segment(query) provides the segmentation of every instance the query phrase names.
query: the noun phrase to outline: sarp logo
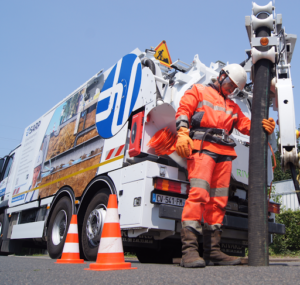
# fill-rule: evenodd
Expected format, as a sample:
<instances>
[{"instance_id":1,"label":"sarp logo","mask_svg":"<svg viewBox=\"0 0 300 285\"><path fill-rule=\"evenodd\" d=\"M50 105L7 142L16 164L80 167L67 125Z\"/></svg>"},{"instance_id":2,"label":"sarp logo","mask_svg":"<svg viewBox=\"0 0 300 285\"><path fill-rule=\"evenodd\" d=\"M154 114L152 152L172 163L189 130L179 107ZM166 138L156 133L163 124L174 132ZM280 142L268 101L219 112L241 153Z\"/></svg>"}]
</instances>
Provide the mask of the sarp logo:
<instances>
[{"instance_id":1,"label":"sarp logo","mask_svg":"<svg viewBox=\"0 0 300 285\"><path fill-rule=\"evenodd\" d=\"M99 97L96 113L96 124L99 135L104 138L108 138L112 137L119 132L128 119L135 105L138 96L141 83L142 72L140 59L134 54L128 54L118 61L118 62L112 69L105 82Z\"/></svg>"},{"instance_id":2,"label":"sarp logo","mask_svg":"<svg viewBox=\"0 0 300 285\"><path fill-rule=\"evenodd\" d=\"M30 135L31 133L38 129L41 123L41 121L38 122L33 125L29 127L28 128L26 131L26 136Z\"/></svg>"}]
</instances>

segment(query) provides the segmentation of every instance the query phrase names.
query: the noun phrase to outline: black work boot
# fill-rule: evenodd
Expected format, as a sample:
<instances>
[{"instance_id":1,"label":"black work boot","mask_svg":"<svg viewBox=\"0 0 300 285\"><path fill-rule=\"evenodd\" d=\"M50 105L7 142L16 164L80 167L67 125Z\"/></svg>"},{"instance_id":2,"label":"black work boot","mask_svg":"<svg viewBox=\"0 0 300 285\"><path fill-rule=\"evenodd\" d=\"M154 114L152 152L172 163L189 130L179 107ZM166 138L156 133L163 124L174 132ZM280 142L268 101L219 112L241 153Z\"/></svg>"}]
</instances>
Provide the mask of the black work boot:
<instances>
[{"instance_id":1,"label":"black work boot","mask_svg":"<svg viewBox=\"0 0 300 285\"><path fill-rule=\"evenodd\" d=\"M198 247L197 235L191 231L186 227L185 227L181 229L182 253L181 267L185 267L192 268L205 267L205 261L199 256Z\"/></svg>"},{"instance_id":2,"label":"black work boot","mask_svg":"<svg viewBox=\"0 0 300 285\"><path fill-rule=\"evenodd\" d=\"M241 264L241 259L239 258L227 255L220 250L220 246L221 236L222 231L220 230L209 230L204 228L203 231L203 246L204 252L203 256L206 263L206 265L237 265Z\"/></svg>"}]
</instances>

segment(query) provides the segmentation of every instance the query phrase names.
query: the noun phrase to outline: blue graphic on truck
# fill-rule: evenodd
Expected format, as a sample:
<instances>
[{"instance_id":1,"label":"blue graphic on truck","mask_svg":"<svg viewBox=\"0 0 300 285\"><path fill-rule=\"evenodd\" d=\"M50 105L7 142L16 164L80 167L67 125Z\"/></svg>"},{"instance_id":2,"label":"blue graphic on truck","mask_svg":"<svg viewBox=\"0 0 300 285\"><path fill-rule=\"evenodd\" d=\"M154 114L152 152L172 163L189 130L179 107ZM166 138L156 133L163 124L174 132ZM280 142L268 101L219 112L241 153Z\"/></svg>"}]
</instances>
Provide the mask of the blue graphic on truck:
<instances>
[{"instance_id":1,"label":"blue graphic on truck","mask_svg":"<svg viewBox=\"0 0 300 285\"><path fill-rule=\"evenodd\" d=\"M99 135L103 138L108 138L112 137L119 132L128 119L135 105L139 93L142 75L141 63L139 58L134 54L128 54L118 61L118 62L112 69L105 82L98 99L96 114L96 124Z\"/></svg>"},{"instance_id":2,"label":"blue graphic on truck","mask_svg":"<svg viewBox=\"0 0 300 285\"><path fill-rule=\"evenodd\" d=\"M1 197L6 194L5 193L6 188L4 188L0 190L0 197Z\"/></svg>"}]
</instances>

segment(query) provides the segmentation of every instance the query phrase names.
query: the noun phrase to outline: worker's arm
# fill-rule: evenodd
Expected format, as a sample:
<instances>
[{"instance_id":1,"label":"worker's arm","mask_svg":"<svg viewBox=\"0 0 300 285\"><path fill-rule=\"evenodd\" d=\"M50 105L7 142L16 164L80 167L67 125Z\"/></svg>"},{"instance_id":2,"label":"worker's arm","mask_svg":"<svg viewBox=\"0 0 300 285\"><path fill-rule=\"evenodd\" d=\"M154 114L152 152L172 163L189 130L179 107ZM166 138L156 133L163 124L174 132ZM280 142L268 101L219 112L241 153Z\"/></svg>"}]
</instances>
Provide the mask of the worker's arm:
<instances>
[{"instance_id":1,"label":"worker's arm","mask_svg":"<svg viewBox=\"0 0 300 285\"><path fill-rule=\"evenodd\" d=\"M186 91L182 97L180 101L179 107L177 111L175 116L176 120L176 127L178 131L181 127L184 127L188 129L190 128L190 120L194 113L197 108L199 102L203 100L203 96L196 85L192 85L191 88Z\"/></svg>"},{"instance_id":2,"label":"worker's arm","mask_svg":"<svg viewBox=\"0 0 300 285\"><path fill-rule=\"evenodd\" d=\"M237 104L234 113L234 115L237 115L237 119L235 123L234 124L234 128L235 128L240 132L243 134L250 136L251 120L243 114L243 113L238 105Z\"/></svg>"},{"instance_id":3,"label":"worker's arm","mask_svg":"<svg viewBox=\"0 0 300 285\"><path fill-rule=\"evenodd\" d=\"M237 108L236 112L237 116L237 120L234 125L235 128L243 134L250 136L251 120L243 114L243 113L238 106L236 106ZM269 135L273 133L275 126L275 122L272 117L268 119L263 119L262 124L262 125L264 129Z\"/></svg>"},{"instance_id":4,"label":"worker's arm","mask_svg":"<svg viewBox=\"0 0 300 285\"><path fill-rule=\"evenodd\" d=\"M194 148L193 141L189 136L190 120L195 111L197 107L199 102L203 100L202 94L198 89L196 85L193 85L190 89L186 91L180 101L180 105L178 109L175 117L176 119L177 137L176 150L178 154L182 157L188 157L190 154L190 149Z\"/></svg>"}]
</instances>

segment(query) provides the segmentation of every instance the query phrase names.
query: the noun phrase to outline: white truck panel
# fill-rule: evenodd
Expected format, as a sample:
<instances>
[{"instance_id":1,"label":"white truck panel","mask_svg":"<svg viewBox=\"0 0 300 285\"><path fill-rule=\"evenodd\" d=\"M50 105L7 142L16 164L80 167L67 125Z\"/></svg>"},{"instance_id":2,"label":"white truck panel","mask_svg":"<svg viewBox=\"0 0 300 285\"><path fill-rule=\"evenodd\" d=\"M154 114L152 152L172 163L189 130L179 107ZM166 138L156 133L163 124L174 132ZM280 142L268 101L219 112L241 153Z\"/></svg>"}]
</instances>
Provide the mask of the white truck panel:
<instances>
[{"instance_id":1,"label":"white truck panel","mask_svg":"<svg viewBox=\"0 0 300 285\"><path fill-rule=\"evenodd\" d=\"M100 163L105 163L99 167L98 170L97 174L99 175L119 168L122 167L123 163L123 157L125 149L124 145L126 141L127 135L128 125L128 121L123 127L116 135L109 139L104 140L103 150ZM118 151L120 147L121 149L123 145L123 148L120 154L118 154ZM117 159L115 160L113 162L113 159ZM112 154L110 155L111 150Z\"/></svg>"},{"instance_id":2,"label":"white truck panel","mask_svg":"<svg viewBox=\"0 0 300 285\"><path fill-rule=\"evenodd\" d=\"M142 79L138 97L133 110L136 110L146 105L151 103L155 105L156 103L156 89L155 80L154 76L151 71L148 67L144 67L142 70Z\"/></svg>"},{"instance_id":3,"label":"white truck panel","mask_svg":"<svg viewBox=\"0 0 300 285\"><path fill-rule=\"evenodd\" d=\"M36 200L38 197L39 190L36 190L33 192L28 193L28 191L31 187L32 182L33 178L33 171L40 152L40 147L45 133L54 112L54 109L53 111L35 121L35 122L26 128L23 137L18 157L18 163L12 189L18 189L17 191L18 196L10 195L9 200L9 205L14 206L22 204L29 201ZM37 126L35 130L33 126Z\"/></svg>"},{"instance_id":4,"label":"white truck panel","mask_svg":"<svg viewBox=\"0 0 300 285\"><path fill-rule=\"evenodd\" d=\"M279 79L276 85L278 92L278 113L279 117L280 137L280 142L282 146L296 146L295 128L296 130L295 121L294 100L293 95L292 84L291 79Z\"/></svg>"},{"instance_id":5,"label":"white truck panel","mask_svg":"<svg viewBox=\"0 0 300 285\"><path fill-rule=\"evenodd\" d=\"M11 207L7 209L7 214L10 214L15 212L19 212L25 210L39 207L39 202L37 201L33 201L35 202L28 203L14 207Z\"/></svg>"},{"instance_id":6,"label":"white truck panel","mask_svg":"<svg viewBox=\"0 0 300 285\"><path fill-rule=\"evenodd\" d=\"M249 159L249 148L244 145L242 145L235 137L233 138L236 144L235 150L238 157L232 162L232 175L234 178L236 180L247 185L248 183L249 167L248 163Z\"/></svg>"},{"instance_id":7,"label":"white truck panel","mask_svg":"<svg viewBox=\"0 0 300 285\"><path fill-rule=\"evenodd\" d=\"M144 190L144 184L145 182L143 178L142 180L135 181L123 184L122 186L123 190L123 195L119 197L119 206L120 222L121 228L126 227L131 227L137 225L140 227L144 226L141 222L142 217L144 208L143 206L145 198L143 188ZM134 198L142 197L141 198L142 205L133 207ZM124 200L123 197L121 197L124 196Z\"/></svg>"},{"instance_id":8,"label":"white truck panel","mask_svg":"<svg viewBox=\"0 0 300 285\"><path fill-rule=\"evenodd\" d=\"M41 238L43 236L44 224L46 222L42 221L38 221L40 222L36 222L23 224L14 225L12 231L11 239L37 238Z\"/></svg>"},{"instance_id":9,"label":"white truck panel","mask_svg":"<svg viewBox=\"0 0 300 285\"><path fill-rule=\"evenodd\" d=\"M178 169L174 167L158 164L150 161L146 161L122 169L122 183L121 187L123 191L123 194L118 196L119 202L119 214L121 215L120 222L122 229L134 227L135 228L139 227L143 228L169 230L173 231L175 228L175 221L159 218L158 211L158 206L150 203L151 193L154 189L153 182L153 177L158 176L162 173L162 167L165 174L165 177L173 179L178 179ZM138 198L141 197L141 205L135 207L133 206L134 198ZM116 177L117 171L108 175Z\"/></svg>"},{"instance_id":10,"label":"white truck panel","mask_svg":"<svg viewBox=\"0 0 300 285\"><path fill-rule=\"evenodd\" d=\"M122 169L122 178L121 176L122 183L123 185L127 183L143 179L147 176L145 166L146 162L142 162L131 166L130 167L126 167Z\"/></svg>"},{"instance_id":11,"label":"white truck panel","mask_svg":"<svg viewBox=\"0 0 300 285\"><path fill-rule=\"evenodd\" d=\"M54 198L54 196L50 197L49 197L41 200L40 205L40 206L49 205L50 205Z\"/></svg>"}]
</instances>

